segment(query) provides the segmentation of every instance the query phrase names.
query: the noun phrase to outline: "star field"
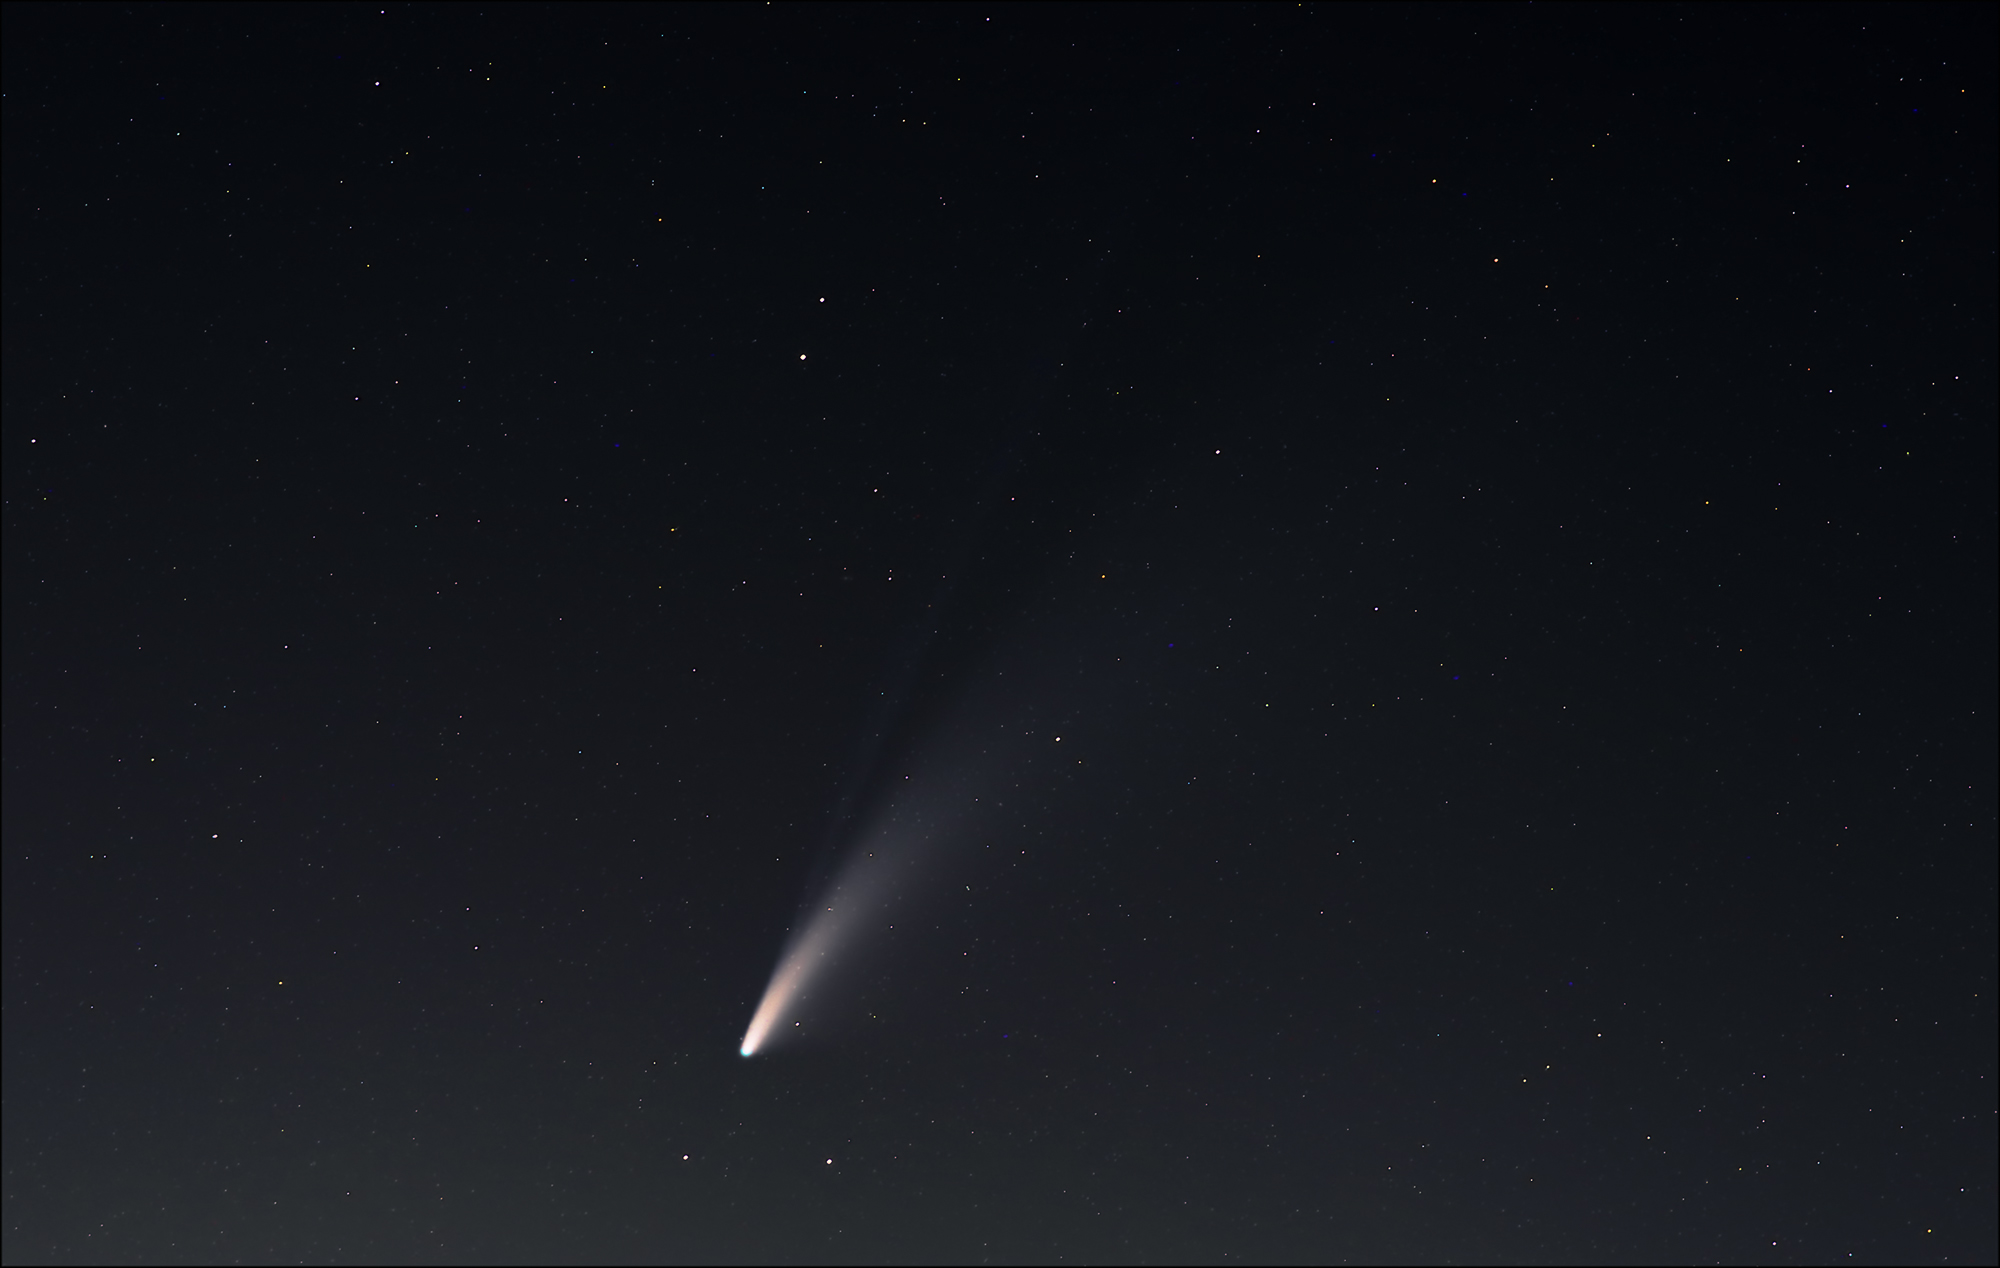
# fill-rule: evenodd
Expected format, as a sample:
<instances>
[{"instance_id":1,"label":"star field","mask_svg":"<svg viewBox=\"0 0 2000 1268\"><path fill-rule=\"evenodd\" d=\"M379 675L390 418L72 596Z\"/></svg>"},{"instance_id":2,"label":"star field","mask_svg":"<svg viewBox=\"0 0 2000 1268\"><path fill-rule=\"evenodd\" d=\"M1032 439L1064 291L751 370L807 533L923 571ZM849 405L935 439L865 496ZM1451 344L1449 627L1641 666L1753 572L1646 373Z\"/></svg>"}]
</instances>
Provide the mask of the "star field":
<instances>
[{"instance_id":1,"label":"star field","mask_svg":"<svg viewBox=\"0 0 2000 1268\"><path fill-rule=\"evenodd\" d=\"M1701 9L568 7L82 8L9 10L4 191L5 1259L11 1261L728 1262L1963 1262L1995 1258L1994 79L1991 8ZM765 1048L737 1051L788 940L834 906L843 932Z\"/></svg>"}]
</instances>

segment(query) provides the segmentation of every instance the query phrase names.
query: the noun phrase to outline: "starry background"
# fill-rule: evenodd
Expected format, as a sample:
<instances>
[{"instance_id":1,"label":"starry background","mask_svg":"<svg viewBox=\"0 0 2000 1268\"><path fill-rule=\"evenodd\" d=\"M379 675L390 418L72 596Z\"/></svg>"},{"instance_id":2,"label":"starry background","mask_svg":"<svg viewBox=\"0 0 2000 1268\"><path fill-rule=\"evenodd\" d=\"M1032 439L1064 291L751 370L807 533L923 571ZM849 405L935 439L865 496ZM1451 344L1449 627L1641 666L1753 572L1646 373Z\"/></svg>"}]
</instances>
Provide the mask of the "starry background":
<instances>
[{"instance_id":1,"label":"starry background","mask_svg":"<svg viewBox=\"0 0 2000 1268\"><path fill-rule=\"evenodd\" d=\"M13 6L4 43L5 1257L9 1261L1991 1261L1995 1260L1995 21L1993 8L794 8ZM734 1051L787 931L864 823L953 805L959 827L791 1042L748 1062Z\"/></svg>"}]
</instances>

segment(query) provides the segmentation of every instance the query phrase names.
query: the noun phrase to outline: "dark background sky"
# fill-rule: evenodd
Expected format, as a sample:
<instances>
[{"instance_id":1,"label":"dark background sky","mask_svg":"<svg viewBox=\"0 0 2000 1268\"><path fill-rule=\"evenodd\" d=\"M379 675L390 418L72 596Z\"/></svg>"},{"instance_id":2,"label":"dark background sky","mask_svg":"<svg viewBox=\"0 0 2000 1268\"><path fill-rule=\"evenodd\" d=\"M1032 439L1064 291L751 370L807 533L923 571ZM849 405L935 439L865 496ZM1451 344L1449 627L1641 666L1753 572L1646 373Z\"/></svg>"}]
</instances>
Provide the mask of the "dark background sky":
<instances>
[{"instance_id":1,"label":"dark background sky","mask_svg":"<svg viewBox=\"0 0 2000 1268\"><path fill-rule=\"evenodd\" d=\"M789 1260L1992 1262L1995 1258L1995 20L1993 7L174 7L9 5L4 36L5 1258L10 1262ZM985 796L931 847L897 923L862 940L793 1043L746 1062L734 1051L790 925L864 823L932 811Z\"/></svg>"}]
</instances>

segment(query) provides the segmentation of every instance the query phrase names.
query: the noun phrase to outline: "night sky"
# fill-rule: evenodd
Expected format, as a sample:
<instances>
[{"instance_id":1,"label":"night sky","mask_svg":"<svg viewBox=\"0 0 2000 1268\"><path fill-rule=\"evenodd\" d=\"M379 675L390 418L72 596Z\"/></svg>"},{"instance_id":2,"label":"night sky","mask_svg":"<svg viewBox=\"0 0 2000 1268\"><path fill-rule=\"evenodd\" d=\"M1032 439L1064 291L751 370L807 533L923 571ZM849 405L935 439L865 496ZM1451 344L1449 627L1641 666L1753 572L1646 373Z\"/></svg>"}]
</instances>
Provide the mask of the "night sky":
<instances>
[{"instance_id":1,"label":"night sky","mask_svg":"<svg viewBox=\"0 0 2000 1268\"><path fill-rule=\"evenodd\" d=\"M1996 1258L1996 11L1994 7L190 7L9 5L4 32L4 1251L6 1262L926 1261L1993 1262ZM764 1050L737 1052L787 942L870 866L877 880Z\"/></svg>"}]
</instances>

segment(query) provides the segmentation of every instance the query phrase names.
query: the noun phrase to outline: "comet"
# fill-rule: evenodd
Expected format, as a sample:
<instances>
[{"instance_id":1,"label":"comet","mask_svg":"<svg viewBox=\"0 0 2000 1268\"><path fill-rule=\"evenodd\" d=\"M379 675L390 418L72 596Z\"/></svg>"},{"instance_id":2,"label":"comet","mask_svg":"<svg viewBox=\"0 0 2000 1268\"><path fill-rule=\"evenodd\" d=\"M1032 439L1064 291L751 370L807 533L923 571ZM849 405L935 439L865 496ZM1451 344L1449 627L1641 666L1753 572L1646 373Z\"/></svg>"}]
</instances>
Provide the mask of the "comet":
<instances>
[{"instance_id":1,"label":"comet","mask_svg":"<svg viewBox=\"0 0 2000 1268\"><path fill-rule=\"evenodd\" d=\"M921 857L947 838L950 815L936 816L937 802L912 807L897 795L877 822L877 846L856 852L820 903L807 913L782 952L739 1046L740 1056L754 1057L800 1023L796 1017L835 958L904 895L902 882L915 874ZM1021 468L1036 422L1060 377L1062 351L1078 336L1085 322L1060 332L1030 366L1022 390L1016 425L1003 437L988 466L984 491L963 523L954 546L938 555L942 571L919 625L911 630L895 655L856 769L857 777L835 813L820 856L830 859L847 839L855 810L882 797L878 782L888 756L910 742L905 735L897 742L938 636L938 614L948 606L960 576L971 566L980 527L1000 506L1015 500L1006 493ZM957 801L961 808L980 799L967 793Z\"/></svg>"}]
</instances>

